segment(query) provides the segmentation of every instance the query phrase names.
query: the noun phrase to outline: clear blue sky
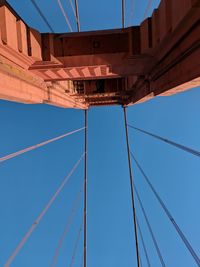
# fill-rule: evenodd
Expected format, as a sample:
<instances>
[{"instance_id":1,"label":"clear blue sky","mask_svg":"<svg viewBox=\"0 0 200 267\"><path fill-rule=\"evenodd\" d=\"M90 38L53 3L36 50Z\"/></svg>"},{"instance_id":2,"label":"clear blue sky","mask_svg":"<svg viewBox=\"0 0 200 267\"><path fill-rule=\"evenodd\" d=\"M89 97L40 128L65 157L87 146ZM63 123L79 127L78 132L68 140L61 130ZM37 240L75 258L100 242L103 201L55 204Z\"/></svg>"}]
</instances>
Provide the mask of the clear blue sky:
<instances>
[{"instance_id":1,"label":"clear blue sky","mask_svg":"<svg viewBox=\"0 0 200 267\"><path fill-rule=\"evenodd\" d=\"M129 267L136 266L128 169L122 107L102 107L90 109L89 114L89 164L88 189L88 267ZM6 260L23 236L83 151L84 133L77 134L3 163L0 166L0 267L4 264ZM176 149L151 138L129 130L132 149L196 251L200 255L200 219L199 210L200 196L199 192L200 184L199 176L200 170L200 163L198 158ZM1 121L0 142L0 156L10 153L80 127L84 124L84 113L80 110L63 109L46 105L26 105L1 101L0 106ZM200 87L181 94L168 97L158 97L148 102L128 108L128 122L194 148L200 151L200 130L199 121L200 107L199 103L200 95ZM81 164L66 187L42 221L12 265L14 267L45 267L50 265L57 243L65 225L73 200L80 189L83 177L83 164ZM172 267L195 267L195 264L149 190L137 168L133 164L135 180L151 222L167 266ZM92 1L80 1L80 16L83 30L120 27L120 1L112 0ZM72 250L82 217L82 207L80 207L69 234L64 243L57 266L69 266L72 254ZM43 31L48 30L28 0L9 1L29 24ZM66 25L54 0L42 1L38 0L56 31L65 32ZM137 203L138 214L153 267L159 267L160 265L143 218ZM147 0L136 1L135 8L134 25L142 19ZM80 245L74 266L79 267L81 263L82 248ZM143 267L147 266L141 249ZM127 26L129 20L128 3L127 8ZM159 1L154 1L155 6Z\"/></svg>"}]
</instances>

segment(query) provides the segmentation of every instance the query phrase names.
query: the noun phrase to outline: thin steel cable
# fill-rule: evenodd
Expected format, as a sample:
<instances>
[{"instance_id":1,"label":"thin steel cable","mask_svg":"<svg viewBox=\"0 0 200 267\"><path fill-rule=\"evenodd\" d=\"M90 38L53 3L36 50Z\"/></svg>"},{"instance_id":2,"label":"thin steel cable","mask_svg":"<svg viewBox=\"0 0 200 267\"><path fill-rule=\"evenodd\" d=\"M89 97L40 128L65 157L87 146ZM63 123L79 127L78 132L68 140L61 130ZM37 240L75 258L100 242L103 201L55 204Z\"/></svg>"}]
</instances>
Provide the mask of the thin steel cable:
<instances>
[{"instance_id":1,"label":"thin steel cable","mask_svg":"<svg viewBox=\"0 0 200 267\"><path fill-rule=\"evenodd\" d=\"M68 218L67 219L66 225L62 234L60 238L54 255L51 265L51 267L55 267L59 256L60 251L62 247L64 241L70 229L75 215L79 206L81 198L81 194L83 193L83 185L78 193L75 199L74 200L70 214Z\"/></svg>"},{"instance_id":2,"label":"thin steel cable","mask_svg":"<svg viewBox=\"0 0 200 267\"><path fill-rule=\"evenodd\" d=\"M161 206L168 218L172 224L188 250L199 267L200 267L200 259L196 253L188 240L184 234L168 209L158 193L148 177L145 173L143 169L131 151L131 155L136 164L138 168L142 174L145 180L149 186L151 190Z\"/></svg>"},{"instance_id":3,"label":"thin steel cable","mask_svg":"<svg viewBox=\"0 0 200 267\"><path fill-rule=\"evenodd\" d=\"M63 6L60 0L57 0L57 2L64 17L68 27L71 32L73 32L73 30L70 22L67 14L65 11Z\"/></svg>"},{"instance_id":4,"label":"thin steel cable","mask_svg":"<svg viewBox=\"0 0 200 267\"><path fill-rule=\"evenodd\" d=\"M89 111L85 110L85 154L84 171L84 245L84 267L87 267L87 182L88 184L87 177L87 170L88 152L88 112Z\"/></svg>"},{"instance_id":5,"label":"thin steel cable","mask_svg":"<svg viewBox=\"0 0 200 267\"><path fill-rule=\"evenodd\" d=\"M137 198L143 214L148 228L152 239L158 256L161 264L163 266L161 267L166 267L166 265L163 258L157 242L151 226L151 225L147 216L147 214L145 210L141 199L138 191L134 183L134 187L136 194Z\"/></svg>"},{"instance_id":6,"label":"thin steel cable","mask_svg":"<svg viewBox=\"0 0 200 267\"><path fill-rule=\"evenodd\" d=\"M2 162L10 159L25 153L29 151L31 151L38 148L48 144L52 142L56 141L65 137L81 131L85 128L83 127L81 128L80 128L76 130L69 132L59 136L48 140L32 146L26 148L13 153L7 155L0 158L0 163Z\"/></svg>"},{"instance_id":7,"label":"thin steel cable","mask_svg":"<svg viewBox=\"0 0 200 267\"><path fill-rule=\"evenodd\" d=\"M63 189L66 184L69 180L69 179L77 168L80 163L84 157L85 155L85 153L83 153L80 158L75 164L67 176L66 176L61 184L42 211L32 225L22 239L15 249L6 262L4 266L5 267L9 267L15 258L21 250L33 232L39 224L42 219L52 205L56 199L57 197Z\"/></svg>"},{"instance_id":8,"label":"thin steel cable","mask_svg":"<svg viewBox=\"0 0 200 267\"><path fill-rule=\"evenodd\" d=\"M74 5L72 1L73 0L69 0L70 2L71 7L74 15L75 17L75 19L77 19L76 12Z\"/></svg>"},{"instance_id":9,"label":"thin steel cable","mask_svg":"<svg viewBox=\"0 0 200 267\"><path fill-rule=\"evenodd\" d=\"M78 0L75 0L76 13L76 17L77 25L78 32L80 32L80 22L79 9Z\"/></svg>"},{"instance_id":10,"label":"thin steel cable","mask_svg":"<svg viewBox=\"0 0 200 267\"><path fill-rule=\"evenodd\" d=\"M79 9L78 0L75 0L75 8L73 3L72 0L69 0L70 2L71 7L76 20L77 25L77 29L79 33L80 31L80 22L79 13Z\"/></svg>"},{"instance_id":11,"label":"thin steel cable","mask_svg":"<svg viewBox=\"0 0 200 267\"><path fill-rule=\"evenodd\" d=\"M125 0L122 0L121 4L122 2L122 29L126 28L125 27Z\"/></svg>"},{"instance_id":12,"label":"thin steel cable","mask_svg":"<svg viewBox=\"0 0 200 267\"><path fill-rule=\"evenodd\" d=\"M142 231L140 225L138 218L136 218L138 229L142 243L143 248L145 255L148 267L152 267L151 266L147 250L144 240Z\"/></svg>"},{"instance_id":13,"label":"thin steel cable","mask_svg":"<svg viewBox=\"0 0 200 267\"><path fill-rule=\"evenodd\" d=\"M183 145L177 143L170 140L154 134L149 132L133 126L131 125L127 125L131 128L137 131L141 132L145 134L153 137L166 143L178 148L182 150L198 157L200 157L200 152L189 147L187 147Z\"/></svg>"},{"instance_id":14,"label":"thin steel cable","mask_svg":"<svg viewBox=\"0 0 200 267\"><path fill-rule=\"evenodd\" d=\"M82 231L82 227L83 225L81 222L81 225L79 229L76 241L74 247L71 261L70 266L71 267L73 267L77 251L81 235Z\"/></svg>"},{"instance_id":15,"label":"thin steel cable","mask_svg":"<svg viewBox=\"0 0 200 267\"><path fill-rule=\"evenodd\" d=\"M148 16L149 12L153 2L153 0L148 0L148 1L144 14L144 21Z\"/></svg>"},{"instance_id":16,"label":"thin steel cable","mask_svg":"<svg viewBox=\"0 0 200 267\"><path fill-rule=\"evenodd\" d=\"M42 18L45 23L52 33L54 33L54 31L50 24L49 23L45 16L41 10L39 6L36 2L35 0L30 0L34 6L35 8L38 12Z\"/></svg>"},{"instance_id":17,"label":"thin steel cable","mask_svg":"<svg viewBox=\"0 0 200 267\"><path fill-rule=\"evenodd\" d=\"M128 161L129 171L130 179L131 197L132 202L133 220L134 228L135 240L135 244L137 259L137 266L140 267L140 257L139 253L138 236L137 231L136 214L135 202L134 195L133 178L131 162L130 153L129 139L128 132L127 118L126 113L126 109L125 107L123 108L124 112L124 120L126 136L127 151L128 157Z\"/></svg>"}]
</instances>

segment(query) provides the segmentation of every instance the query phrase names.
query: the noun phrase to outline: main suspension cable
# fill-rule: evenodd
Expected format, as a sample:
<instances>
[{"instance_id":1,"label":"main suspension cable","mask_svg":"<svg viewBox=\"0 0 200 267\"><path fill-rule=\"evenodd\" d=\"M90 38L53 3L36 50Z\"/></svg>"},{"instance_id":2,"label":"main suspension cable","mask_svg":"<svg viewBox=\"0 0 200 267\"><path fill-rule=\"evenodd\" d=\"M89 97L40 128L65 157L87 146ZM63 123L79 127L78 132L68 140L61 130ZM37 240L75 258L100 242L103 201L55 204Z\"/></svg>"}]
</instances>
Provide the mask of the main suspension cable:
<instances>
[{"instance_id":1,"label":"main suspension cable","mask_svg":"<svg viewBox=\"0 0 200 267\"><path fill-rule=\"evenodd\" d=\"M149 186L151 190L161 206L168 218L172 224L188 250L199 267L200 267L200 259L196 253L188 240L184 234L168 209L158 193L152 183L151 183L149 178L145 173L143 169L131 151L131 155L136 164L138 168L142 174L145 180Z\"/></svg>"},{"instance_id":2,"label":"main suspension cable","mask_svg":"<svg viewBox=\"0 0 200 267\"><path fill-rule=\"evenodd\" d=\"M81 235L82 231L82 224L83 226L82 222L81 225L79 229L76 241L74 247L71 261L70 266L71 267L73 267L77 251Z\"/></svg>"},{"instance_id":3,"label":"main suspension cable","mask_svg":"<svg viewBox=\"0 0 200 267\"><path fill-rule=\"evenodd\" d=\"M133 178L131 162L130 153L129 139L128 132L127 118L126 113L126 109L125 107L123 108L124 112L124 119L126 135L126 139L127 149L128 159L129 171L130 179L131 197L132 202L133 220L134 225L135 243L137 259L137 266L140 267L140 258L139 253L138 238L137 229L136 216L136 212L134 196Z\"/></svg>"},{"instance_id":4,"label":"main suspension cable","mask_svg":"<svg viewBox=\"0 0 200 267\"><path fill-rule=\"evenodd\" d=\"M45 16L41 10L39 6L36 2L35 0L30 0L34 6L35 8L38 12L42 18L45 23L52 33L54 33L54 31L50 24L49 23Z\"/></svg>"},{"instance_id":5,"label":"main suspension cable","mask_svg":"<svg viewBox=\"0 0 200 267\"><path fill-rule=\"evenodd\" d=\"M84 250L84 267L87 267L87 181L87 171L88 153L88 110L85 110L85 154L84 171L84 244L83 242L84 247L83 252Z\"/></svg>"},{"instance_id":6,"label":"main suspension cable","mask_svg":"<svg viewBox=\"0 0 200 267\"><path fill-rule=\"evenodd\" d=\"M55 267L58 259L61 248L66 237L70 229L75 215L79 206L81 198L81 196L83 192L83 185L78 193L73 203L71 211L69 217L67 218L67 222L63 232L57 246L53 259L51 265L51 267Z\"/></svg>"},{"instance_id":7,"label":"main suspension cable","mask_svg":"<svg viewBox=\"0 0 200 267\"><path fill-rule=\"evenodd\" d=\"M136 218L138 229L142 243L143 248L145 255L148 267L152 267L151 266L147 250L144 240L142 232L138 218Z\"/></svg>"},{"instance_id":8,"label":"main suspension cable","mask_svg":"<svg viewBox=\"0 0 200 267\"><path fill-rule=\"evenodd\" d=\"M71 32L73 32L73 30L70 22L67 14L65 11L63 6L60 0L57 0L59 6L62 13L64 17L68 27Z\"/></svg>"},{"instance_id":9,"label":"main suspension cable","mask_svg":"<svg viewBox=\"0 0 200 267\"><path fill-rule=\"evenodd\" d=\"M194 155L198 157L200 157L200 152L189 147L182 145L170 140L154 134L149 132L136 127L132 125L127 125L131 128L137 131L141 132L145 134L153 137L164 142L169 144L182 150L189 153Z\"/></svg>"},{"instance_id":10,"label":"main suspension cable","mask_svg":"<svg viewBox=\"0 0 200 267\"><path fill-rule=\"evenodd\" d=\"M31 151L38 148L48 144L52 142L56 141L65 137L81 131L85 129L85 127L81 127L83 128L80 128L76 130L69 132L59 136L48 140L37 144L26 148L13 153L7 155L0 158L0 163L2 162L10 159L25 153L29 151Z\"/></svg>"},{"instance_id":11,"label":"main suspension cable","mask_svg":"<svg viewBox=\"0 0 200 267\"><path fill-rule=\"evenodd\" d=\"M157 242L151 226L151 225L147 216L147 214L145 210L141 199L138 191L134 183L134 187L136 194L137 198L143 214L148 228L152 239L158 256L161 264L163 266L161 267L166 267L166 265L163 258Z\"/></svg>"},{"instance_id":12,"label":"main suspension cable","mask_svg":"<svg viewBox=\"0 0 200 267\"><path fill-rule=\"evenodd\" d=\"M15 249L11 255L6 262L4 266L5 267L9 267L15 258L21 250L31 235L45 215L56 199L60 193L63 189L66 184L69 180L69 179L77 168L80 163L85 156L85 153L83 153L80 158L75 164L67 176L66 176L61 184L57 190L51 198L47 204L36 219L25 235Z\"/></svg>"}]
</instances>

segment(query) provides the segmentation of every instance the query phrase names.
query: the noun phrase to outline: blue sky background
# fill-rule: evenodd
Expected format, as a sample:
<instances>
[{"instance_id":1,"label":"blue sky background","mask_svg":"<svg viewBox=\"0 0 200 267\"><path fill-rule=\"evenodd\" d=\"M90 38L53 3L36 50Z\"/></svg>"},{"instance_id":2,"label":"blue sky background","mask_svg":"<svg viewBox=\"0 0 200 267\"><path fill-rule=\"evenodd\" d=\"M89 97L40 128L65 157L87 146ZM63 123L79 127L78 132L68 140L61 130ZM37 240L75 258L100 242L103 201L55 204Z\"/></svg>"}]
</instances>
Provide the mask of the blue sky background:
<instances>
[{"instance_id":1,"label":"blue sky background","mask_svg":"<svg viewBox=\"0 0 200 267\"><path fill-rule=\"evenodd\" d=\"M123 115L122 107L102 107L89 110L89 164L88 189L88 267L123 267L136 266L129 181ZM4 264L6 260L40 212L84 150L84 136L81 132L23 155L0 164L0 267ZM199 159L191 155L129 129L131 148L148 175L198 254L200 254L200 221L199 208L200 198L199 189L200 185L199 178L200 167ZM84 112L80 110L63 109L46 105L26 105L4 101L0 101L1 126L0 137L0 156L10 153L83 126L84 122ZM199 121L200 107L199 103L200 95L200 87L180 94L169 97L158 97L148 102L131 107L127 109L129 123L163 136L196 149L200 151L200 130ZM83 164L81 164L65 188L13 263L12 267L21 267L50 266L57 243L66 223L73 201L81 187L83 178ZM196 265L162 211L135 165L133 163L135 181L139 190L167 266L174 267L195 267ZM80 14L82 29L87 30L120 27L121 23L120 15L121 1L96 1L80 1ZM72 227L64 243L57 266L69 266L73 247L82 219L82 205L80 205ZM43 31L48 30L28 0L9 1L29 24ZM40 1L42 8L56 31L66 31L66 25L59 10L54 1ZM139 218L153 267L161 266L158 259L142 215L136 202ZM147 0L135 2L135 14L133 24L142 19ZM80 267L82 259L82 245L80 244L74 267ZM141 248L143 267L147 265ZM129 3L127 3L127 25L129 17ZM72 14L71 9L67 13Z\"/></svg>"}]
</instances>

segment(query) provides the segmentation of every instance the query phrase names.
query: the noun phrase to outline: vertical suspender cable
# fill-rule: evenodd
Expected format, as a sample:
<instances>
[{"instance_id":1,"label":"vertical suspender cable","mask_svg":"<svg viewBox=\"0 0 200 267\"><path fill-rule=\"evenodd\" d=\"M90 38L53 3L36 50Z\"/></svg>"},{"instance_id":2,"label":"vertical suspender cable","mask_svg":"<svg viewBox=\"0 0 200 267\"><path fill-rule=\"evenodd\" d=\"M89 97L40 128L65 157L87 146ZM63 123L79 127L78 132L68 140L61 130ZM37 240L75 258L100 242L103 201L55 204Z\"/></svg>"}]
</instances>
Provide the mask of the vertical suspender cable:
<instances>
[{"instance_id":1,"label":"vertical suspender cable","mask_svg":"<svg viewBox=\"0 0 200 267\"><path fill-rule=\"evenodd\" d=\"M75 0L75 7L76 15L77 27L79 33L80 31L80 22L79 13L79 9L78 0Z\"/></svg>"},{"instance_id":2,"label":"vertical suspender cable","mask_svg":"<svg viewBox=\"0 0 200 267\"><path fill-rule=\"evenodd\" d=\"M122 27L124 30L125 26L125 0L122 0Z\"/></svg>"},{"instance_id":3,"label":"vertical suspender cable","mask_svg":"<svg viewBox=\"0 0 200 267\"><path fill-rule=\"evenodd\" d=\"M87 265L87 168L88 150L88 115L88 110L85 110L85 155L84 176L84 267L88 266Z\"/></svg>"},{"instance_id":4,"label":"vertical suspender cable","mask_svg":"<svg viewBox=\"0 0 200 267\"><path fill-rule=\"evenodd\" d=\"M189 251L199 267L200 267L200 259L196 253L188 240L182 231L165 204L156 190L148 177L145 173L143 169L131 151L131 155L136 164L138 168L142 174L145 180L161 206L168 218L171 222L175 228L175 229Z\"/></svg>"},{"instance_id":5,"label":"vertical suspender cable","mask_svg":"<svg viewBox=\"0 0 200 267\"><path fill-rule=\"evenodd\" d=\"M74 15L77 20L76 14L76 11L74 7L74 5L72 1L73 0L69 0L70 2L71 7Z\"/></svg>"},{"instance_id":6,"label":"vertical suspender cable","mask_svg":"<svg viewBox=\"0 0 200 267\"><path fill-rule=\"evenodd\" d=\"M140 267L140 261L139 250L138 241L137 228L136 215L136 211L134 198L134 194L133 179L131 163L130 150L129 142L128 131L127 118L126 113L126 109L124 106L124 119L126 135L127 150L128 156L129 171L130 177L130 182L131 194L132 202L133 218L134 226L135 242L136 248L137 262L137 266Z\"/></svg>"}]
</instances>

